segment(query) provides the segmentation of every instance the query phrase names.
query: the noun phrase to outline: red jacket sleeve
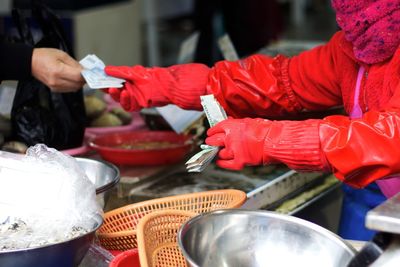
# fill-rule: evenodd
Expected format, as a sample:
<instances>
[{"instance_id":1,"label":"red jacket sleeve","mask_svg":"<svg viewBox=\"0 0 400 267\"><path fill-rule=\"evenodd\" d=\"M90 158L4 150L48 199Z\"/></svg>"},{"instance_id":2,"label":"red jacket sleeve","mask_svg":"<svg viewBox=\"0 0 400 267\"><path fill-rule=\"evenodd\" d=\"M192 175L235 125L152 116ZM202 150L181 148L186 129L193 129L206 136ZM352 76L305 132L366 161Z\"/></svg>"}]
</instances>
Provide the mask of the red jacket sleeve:
<instances>
[{"instance_id":1,"label":"red jacket sleeve","mask_svg":"<svg viewBox=\"0 0 400 267\"><path fill-rule=\"evenodd\" d=\"M392 174L400 173L400 151L397 146L400 142L400 113L396 112L376 112L372 111L366 113L362 119L351 120L347 117L343 116L331 116L324 119L319 128L319 132L322 150L336 177L353 186L361 188L376 180Z\"/></svg>"},{"instance_id":2,"label":"red jacket sleeve","mask_svg":"<svg viewBox=\"0 0 400 267\"><path fill-rule=\"evenodd\" d=\"M400 174L400 150L398 146L400 142L400 87L398 85L394 95L382 111L372 111L366 112L361 119L352 119L342 115L329 116L322 120L290 121L275 121L270 132L275 132L274 138L265 143L265 153L276 160L284 163L295 170L304 171L331 170L337 178L354 187L362 188L378 179Z\"/></svg>"},{"instance_id":3,"label":"red jacket sleeve","mask_svg":"<svg viewBox=\"0 0 400 267\"><path fill-rule=\"evenodd\" d=\"M340 179L352 186L361 188L376 180L386 176L400 173L400 151L398 147L400 140L400 116L399 97L394 97L385 110L368 112L360 119L351 120L345 116L329 116L322 120L294 121L276 121L270 131L275 133L273 138L266 143L264 152L274 159L284 163L295 170L312 171L329 169ZM215 94L229 114L238 117L271 117L299 112L304 109L317 111L342 104L342 97L339 84L341 64L336 56L340 37L336 34L328 44L303 53L290 59L280 56L273 59L265 56L258 55L236 62L220 62L213 68L209 82L209 91Z\"/></svg>"},{"instance_id":4,"label":"red jacket sleeve","mask_svg":"<svg viewBox=\"0 0 400 267\"><path fill-rule=\"evenodd\" d=\"M270 130L270 138L265 144L264 154L275 160L284 163L293 169L300 171L322 171L329 170L333 172L337 178L354 187L361 188L378 179L400 173L400 150L397 146L400 142L400 113L395 110L381 111L372 111L365 113L361 119L350 119L342 115L329 116L322 120L290 121L274 121Z\"/></svg>"},{"instance_id":5,"label":"red jacket sleeve","mask_svg":"<svg viewBox=\"0 0 400 267\"><path fill-rule=\"evenodd\" d=\"M341 97L336 68L337 61L336 57L338 37L335 35L329 43L315 48L292 58L287 58L281 55L274 58L262 55L255 55L235 62L225 61L218 62L212 69L210 73L207 91L215 95L218 100L232 117L278 117L299 112L305 109L310 110L323 110L341 104Z\"/></svg>"},{"instance_id":6,"label":"red jacket sleeve","mask_svg":"<svg viewBox=\"0 0 400 267\"><path fill-rule=\"evenodd\" d=\"M397 85L391 98L384 107L378 110L366 112L361 119L350 119L345 116L330 116L325 118L321 123L319 127L319 134L322 153L325 157L336 177L342 180L346 183L355 187L361 188L376 180L389 176L398 175L400 172L400 151L398 148L400 141L400 85Z\"/></svg>"}]
</instances>

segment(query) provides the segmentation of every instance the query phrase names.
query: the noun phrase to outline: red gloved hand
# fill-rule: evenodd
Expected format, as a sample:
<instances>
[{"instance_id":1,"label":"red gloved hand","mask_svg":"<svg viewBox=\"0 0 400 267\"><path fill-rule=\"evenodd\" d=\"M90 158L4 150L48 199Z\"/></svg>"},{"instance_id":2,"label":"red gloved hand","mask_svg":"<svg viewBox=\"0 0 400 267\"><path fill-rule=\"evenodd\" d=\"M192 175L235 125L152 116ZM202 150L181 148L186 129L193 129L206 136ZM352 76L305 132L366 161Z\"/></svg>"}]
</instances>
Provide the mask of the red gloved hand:
<instances>
[{"instance_id":1,"label":"red gloved hand","mask_svg":"<svg viewBox=\"0 0 400 267\"><path fill-rule=\"evenodd\" d=\"M168 104L175 104L184 109L197 109L201 111L200 96L207 94L206 86L208 80L209 68L201 64L184 64L163 68L156 67L152 68L146 68L139 65L131 67L125 66L106 66L105 70L106 74L114 77L121 78L126 80L123 88L109 88L107 91L115 101L119 102L125 110L132 111L147 107L151 107L162 106Z\"/></svg>"},{"instance_id":2,"label":"red gloved hand","mask_svg":"<svg viewBox=\"0 0 400 267\"><path fill-rule=\"evenodd\" d=\"M321 150L319 135L319 130L320 120L292 121L272 121L261 119L228 119L221 122L208 130L206 142L209 145L222 147L216 164L223 168L238 170L247 165L258 165L282 162L292 169L302 171L316 171L327 170L329 166Z\"/></svg>"},{"instance_id":3,"label":"red gloved hand","mask_svg":"<svg viewBox=\"0 0 400 267\"><path fill-rule=\"evenodd\" d=\"M270 130L271 121L262 119L228 119L219 123L207 131L209 137L205 140L208 145L221 147L222 148L219 153L219 158L216 164L223 168L238 170L242 169L245 165L260 165L270 163L272 159L265 155L264 154L264 142Z\"/></svg>"}]
</instances>

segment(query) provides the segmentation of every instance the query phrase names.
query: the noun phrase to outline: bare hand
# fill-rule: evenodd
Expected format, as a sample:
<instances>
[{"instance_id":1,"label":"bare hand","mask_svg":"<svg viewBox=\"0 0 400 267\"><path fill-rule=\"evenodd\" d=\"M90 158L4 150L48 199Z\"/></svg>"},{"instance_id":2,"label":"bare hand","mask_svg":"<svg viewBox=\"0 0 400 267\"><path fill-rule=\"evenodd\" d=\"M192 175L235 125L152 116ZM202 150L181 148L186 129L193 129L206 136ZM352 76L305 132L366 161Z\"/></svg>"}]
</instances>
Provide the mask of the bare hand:
<instances>
[{"instance_id":1,"label":"bare hand","mask_svg":"<svg viewBox=\"0 0 400 267\"><path fill-rule=\"evenodd\" d=\"M33 50L32 61L32 75L37 79L46 85L54 92L73 92L79 90L86 83L81 75L82 66L65 52L61 50L50 48L36 48Z\"/></svg>"}]
</instances>

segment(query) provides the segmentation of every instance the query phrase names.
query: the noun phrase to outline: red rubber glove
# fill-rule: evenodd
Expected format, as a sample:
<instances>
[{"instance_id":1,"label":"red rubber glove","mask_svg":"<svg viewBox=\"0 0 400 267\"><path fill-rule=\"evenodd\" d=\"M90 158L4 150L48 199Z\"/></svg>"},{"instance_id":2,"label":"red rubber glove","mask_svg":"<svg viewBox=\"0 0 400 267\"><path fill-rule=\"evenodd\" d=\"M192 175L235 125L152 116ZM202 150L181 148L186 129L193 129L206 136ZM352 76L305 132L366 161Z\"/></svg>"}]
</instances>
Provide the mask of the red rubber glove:
<instances>
[{"instance_id":1,"label":"red rubber glove","mask_svg":"<svg viewBox=\"0 0 400 267\"><path fill-rule=\"evenodd\" d=\"M150 68L146 68L139 65L131 67L125 66L106 66L105 70L106 74L114 77L121 78L126 80L123 88L109 88L107 91L115 101L119 102L124 109L130 111L136 111L142 108L161 106L169 104L174 104L184 109L194 109L201 110L200 96L207 94L206 86L208 80L209 68L202 64L184 64L163 68L158 67Z\"/></svg>"},{"instance_id":2,"label":"red rubber glove","mask_svg":"<svg viewBox=\"0 0 400 267\"><path fill-rule=\"evenodd\" d=\"M264 154L264 143L270 129L271 121L262 119L252 119L247 118L243 119L228 119L219 123L207 131L208 137L205 142L209 145L222 147L218 155L217 165L223 168L238 170L242 169L245 165L258 165L267 164L271 162L270 158Z\"/></svg>"},{"instance_id":3,"label":"red rubber glove","mask_svg":"<svg viewBox=\"0 0 400 267\"><path fill-rule=\"evenodd\" d=\"M281 162L293 169L305 171L326 170L330 167L321 151L319 136L319 128L320 120L292 121L273 121L261 119L228 119L219 123L207 131L208 137L205 142L209 145L222 147L219 153L219 158L217 161L217 165L223 168L238 170L247 165L251 166Z\"/></svg>"}]
</instances>

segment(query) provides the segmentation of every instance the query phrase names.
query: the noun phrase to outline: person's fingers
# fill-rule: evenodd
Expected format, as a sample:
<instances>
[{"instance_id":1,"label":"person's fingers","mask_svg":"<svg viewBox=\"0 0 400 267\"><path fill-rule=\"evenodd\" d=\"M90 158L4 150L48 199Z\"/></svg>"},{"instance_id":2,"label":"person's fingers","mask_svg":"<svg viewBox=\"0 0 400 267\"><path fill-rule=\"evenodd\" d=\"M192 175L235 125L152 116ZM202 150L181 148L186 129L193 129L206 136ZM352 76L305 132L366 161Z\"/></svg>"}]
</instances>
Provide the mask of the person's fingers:
<instances>
[{"instance_id":1,"label":"person's fingers","mask_svg":"<svg viewBox=\"0 0 400 267\"><path fill-rule=\"evenodd\" d=\"M121 105L125 110L130 111L134 111L134 109L131 104L131 97L128 91L125 90L121 92L120 97L120 101L119 101Z\"/></svg>"},{"instance_id":2,"label":"person's fingers","mask_svg":"<svg viewBox=\"0 0 400 267\"><path fill-rule=\"evenodd\" d=\"M119 78L125 79L132 80L133 77L131 76L133 75L132 71L132 67L126 66L106 66L104 70L107 75Z\"/></svg>"},{"instance_id":3,"label":"person's fingers","mask_svg":"<svg viewBox=\"0 0 400 267\"><path fill-rule=\"evenodd\" d=\"M234 155L232 151L226 148L224 148L219 151L218 156L221 160L232 160L234 157Z\"/></svg>"},{"instance_id":4,"label":"person's fingers","mask_svg":"<svg viewBox=\"0 0 400 267\"><path fill-rule=\"evenodd\" d=\"M135 65L137 66L130 67L129 70L129 79L136 82L140 81L144 79L149 79L150 75L149 76L149 71L144 67L140 65Z\"/></svg>"},{"instance_id":5,"label":"person's fingers","mask_svg":"<svg viewBox=\"0 0 400 267\"><path fill-rule=\"evenodd\" d=\"M207 131L207 135L210 136L214 135L218 133L224 133L225 131L224 125L225 125L224 121L220 122L214 126L208 129Z\"/></svg>"},{"instance_id":6,"label":"person's fingers","mask_svg":"<svg viewBox=\"0 0 400 267\"><path fill-rule=\"evenodd\" d=\"M74 82L84 83L84 79L81 73L83 69L83 67L78 62L63 51L59 50L60 51L57 51L59 55L59 59L60 71L58 74L59 77Z\"/></svg>"},{"instance_id":7,"label":"person's fingers","mask_svg":"<svg viewBox=\"0 0 400 267\"><path fill-rule=\"evenodd\" d=\"M84 68L78 63L80 62L77 61L66 53L62 51L60 51L60 58L62 62L71 67L74 68L81 70Z\"/></svg>"},{"instance_id":8,"label":"person's fingers","mask_svg":"<svg viewBox=\"0 0 400 267\"><path fill-rule=\"evenodd\" d=\"M77 67L73 67L62 62L59 63L62 64L62 69L61 67L60 73L56 74L60 78L72 81L81 82L79 83L84 82L84 80L81 74L81 68Z\"/></svg>"},{"instance_id":9,"label":"person's fingers","mask_svg":"<svg viewBox=\"0 0 400 267\"><path fill-rule=\"evenodd\" d=\"M78 90L81 89L84 84L84 83L76 81L72 81L63 79L58 79L56 83L48 86L51 90L51 91L60 93L69 92L73 92Z\"/></svg>"},{"instance_id":10,"label":"person's fingers","mask_svg":"<svg viewBox=\"0 0 400 267\"><path fill-rule=\"evenodd\" d=\"M85 83L81 73L82 66L62 50L51 48L34 48L32 55L31 71L33 76L47 86L54 92L71 92L79 90Z\"/></svg>"},{"instance_id":11,"label":"person's fingers","mask_svg":"<svg viewBox=\"0 0 400 267\"><path fill-rule=\"evenodd\" d=\"M146 79L150 78L149 73L146 68L140 65L137 65L132 67L130 66L106 66L104 70L107 75L128 80L132 82L137 82Z\"/></svg>"},{"instance_id":12,"label":"person's fingers","mask_svg":"<svg viewBox=\"0 0 400 267\"><path fill-rule=\"evenodd\" d=\"M127 67L125 66L106 66L104 69L104 70L107 75L115 77L120 78L126 79L127 77L127 72L126 74Z\"/></svg>"},{"instance_id":13,"label":"person's fingers","mask_svg":"<svg viewBox=\"0 0 400 267\"><path fill-rule=\"evenodd\" d=\"M66 85L63 89L67 90L69 92L74 91L78 91L76 90L82 89L83 85L84 87L84 82L74 81L68 81L67 80Z\"/></svg>"},{"instance_id":14,"label":"person's fingers","mask_svg":"<svg viewBox=\"0 0 400 267\"><path fill-rule=\"evenodd\" d=\"M243 169L244 165L242 164L237 163L235 160L217 160L216 163L219 167L226 169L236 170L240 170Z\"/></svg>"},{"instance_id":15,"label":"person's fingers","mask_svg":"<svg viewBox=\"0 0 400 267\"><path fill-rule=\"evenodd\" d=\"M118 88L108 88L107 92L112 98L114 100L117 102L120 102L120 96L122 91L124 91L124 89Z\"/></svg>"},{"instance_id":16,"label":"person's fingers","mask_svg":"<svg viewBox=\"0 0 400 267\"><path fill-rule=\"evenodd\" d=\"M208 145L212 146L216 146L220 147L225 146L225 137L226 137L224 132L220 133L217 133L210 136L206 138L205 143Z\"/></svg>"},{"instance_id":17,"label":"person's fingers","mask_svg":"<svg viewBox=\"0 0 400 267\"><path fill-rule=\"evenodd\" d=\"M224 133L224 129L220 128L222 127L212 126L214 127L209 128L206 133L209 137L219 133Z\"/></svg>"}]
</instances>

